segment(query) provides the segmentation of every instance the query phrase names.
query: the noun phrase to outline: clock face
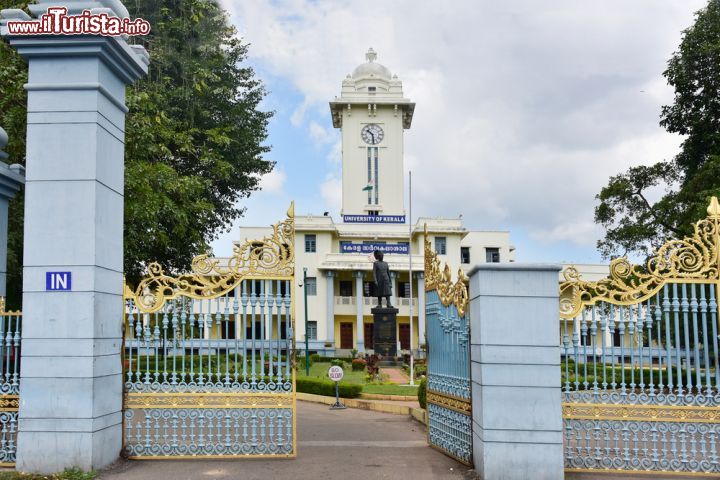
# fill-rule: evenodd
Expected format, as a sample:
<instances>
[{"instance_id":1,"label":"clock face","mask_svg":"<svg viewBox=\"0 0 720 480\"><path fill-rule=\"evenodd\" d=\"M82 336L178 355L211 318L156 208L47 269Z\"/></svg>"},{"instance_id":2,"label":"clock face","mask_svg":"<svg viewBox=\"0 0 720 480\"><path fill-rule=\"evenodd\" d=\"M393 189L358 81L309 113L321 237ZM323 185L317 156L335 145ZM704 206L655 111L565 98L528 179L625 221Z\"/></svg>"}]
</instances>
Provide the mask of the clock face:
<instances>
[{"instance_id":1,"label":"clock face","mask_svg":"<svg viewBox=\"0 0 720 480\"><path fill-rule=\"evenodd\" d=\"M368 144L373 145L377 145L382 141L384 137L384 133L382 129L379 125L375 124L369 124L365 125L361 131L361 136L364 141Z\"/></svg>"}]
</instances>

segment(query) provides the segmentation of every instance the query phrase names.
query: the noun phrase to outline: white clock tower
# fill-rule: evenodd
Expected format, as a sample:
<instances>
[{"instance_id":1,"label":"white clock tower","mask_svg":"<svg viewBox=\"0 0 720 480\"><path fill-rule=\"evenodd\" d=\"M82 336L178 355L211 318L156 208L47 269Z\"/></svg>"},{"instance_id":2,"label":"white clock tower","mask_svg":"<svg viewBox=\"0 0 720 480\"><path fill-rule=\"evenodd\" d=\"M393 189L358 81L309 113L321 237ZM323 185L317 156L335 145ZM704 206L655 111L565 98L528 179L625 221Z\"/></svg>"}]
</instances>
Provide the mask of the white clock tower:
<instances>
[{"instance_id":1,"label":"white clock tower","mask_svg":"<svg viewBox=\"0 0 720 480\"><path fill-rule=\"evenodd\" d=\"M389 69L375 61L377 56L371 47L366 54L367 62L358 66L342 83L341 96L330 103L333 126L342 130L342 208L341 215L404 216L403 134L411 125L415 104L403 96L401 81L390 73Z\"/></svg>"}]
</instances>

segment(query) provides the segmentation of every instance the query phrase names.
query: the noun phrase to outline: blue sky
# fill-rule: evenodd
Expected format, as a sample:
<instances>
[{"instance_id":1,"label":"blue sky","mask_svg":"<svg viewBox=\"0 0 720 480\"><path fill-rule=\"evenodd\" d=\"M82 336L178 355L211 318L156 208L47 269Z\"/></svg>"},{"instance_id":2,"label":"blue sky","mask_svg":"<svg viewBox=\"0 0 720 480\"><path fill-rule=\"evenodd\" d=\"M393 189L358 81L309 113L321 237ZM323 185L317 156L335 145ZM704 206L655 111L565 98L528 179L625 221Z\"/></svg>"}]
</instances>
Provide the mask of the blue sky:
<instances>
[{"instance_id":1,"label":"blue sky","mask_svg":"<svg viewBox=\"0 0 720 480\"><path fill-rule=\"evenodd\" d=\"M680 32L692 23L693 13L705 4L705 0L659 0L574 2L569 0L544 5L530 0L507 2L456 1L451 9L434 2L364 2L361 9L356 1L223 1L244 40L250 43L249 61L270 92L263 107L276 111L267 138L273 149L266 157L277 162L276 170L263 180L263 190L240 204L248 208L244 218L212 244L215 255L229 255L240 225L266 225L282 217L290 201L295 200L298 213L339 212L339 134L331 125L327 102L339 93L342 79L364 60L364 53L371 45L378 53L378 60L401 78L406 96L417 102L413 125L406 133L405 169L413 169L413 214L452 217L462 214L467 228L510 230L518 262L599 262L595 245L602 232L592 221L594 198L609 177L634 165L649 164L674 155L681 140L658 127L660 107L672 101L672 91L661 76L667 60L680 41Z\"/></svg>"}]
</instances>

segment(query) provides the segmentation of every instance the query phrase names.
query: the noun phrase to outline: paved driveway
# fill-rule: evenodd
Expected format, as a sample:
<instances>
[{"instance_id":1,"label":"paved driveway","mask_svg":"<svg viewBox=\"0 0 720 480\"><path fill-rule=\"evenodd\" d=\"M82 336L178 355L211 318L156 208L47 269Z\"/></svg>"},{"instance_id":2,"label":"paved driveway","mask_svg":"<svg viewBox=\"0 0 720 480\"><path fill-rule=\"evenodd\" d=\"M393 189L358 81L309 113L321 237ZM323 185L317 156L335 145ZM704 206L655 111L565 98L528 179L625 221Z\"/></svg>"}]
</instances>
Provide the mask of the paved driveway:
<instances>
[{"instance_id":1,"label":"paved driveway","mask_svg":"<svg viewBox=\"0 0 720 480\"><path fill-rule=\"evenodd\" d=\"M110 480L125 480L248 479L340 479L344 480L395 479L405 478L413 480L473 478L465 467L426 445L424 426L406 416L353 409L330 411L326 405L298 402L298 457L293 460L234 459L230 460L170 460L122 461L102 473L98 478Z\"/></svg>"}]
</instances>

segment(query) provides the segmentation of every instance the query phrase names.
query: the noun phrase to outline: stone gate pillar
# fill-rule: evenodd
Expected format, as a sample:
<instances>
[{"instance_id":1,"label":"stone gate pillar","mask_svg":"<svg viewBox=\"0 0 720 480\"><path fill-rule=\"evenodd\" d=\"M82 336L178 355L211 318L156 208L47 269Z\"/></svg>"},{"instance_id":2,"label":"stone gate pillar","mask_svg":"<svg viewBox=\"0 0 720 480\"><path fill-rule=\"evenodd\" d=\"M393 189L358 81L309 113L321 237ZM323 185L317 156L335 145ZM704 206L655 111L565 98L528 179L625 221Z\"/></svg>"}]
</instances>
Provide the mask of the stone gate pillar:
<instances>
[{"instance_id":1,"label":"stone gate pillar","mask_svg":"<svg viewBox=\"0 0 720 480\"><path fill-rule=\"evenodd\" d=\"M148 72L148 53L141 47L131 46L122 37L83 36L10 36L5 25L8 19L29 19L21 10L4 10L2 34L29 63L25 207L22 376L21 380L17 470L47 473L74 466L86 469L103 467L117 458L122 446L122 371L121 360L123 305L123 214L125 87ZM48 6L65 5L71 15L87 8L100 8L112 15L127 17L128 13L120 0L72 1L42 0L29 7L35 17L45 12ZM59 277L49 275L54 272L70 272Z\"/></svg>"},{"instance_id":2,"label":"stone gate pillar","mask_svg":"<svg viewBox=\"0 0 720 480\"><path fill-rule=\"evenodd\" d=\"M473 458L476 470L481 478L497 480L533 479L538 480L563 480L563 458L559 331L559 266L510 264L485 264L473 269L470 274L471 363L473 430Z\"/></svg>"}]
</instances>

